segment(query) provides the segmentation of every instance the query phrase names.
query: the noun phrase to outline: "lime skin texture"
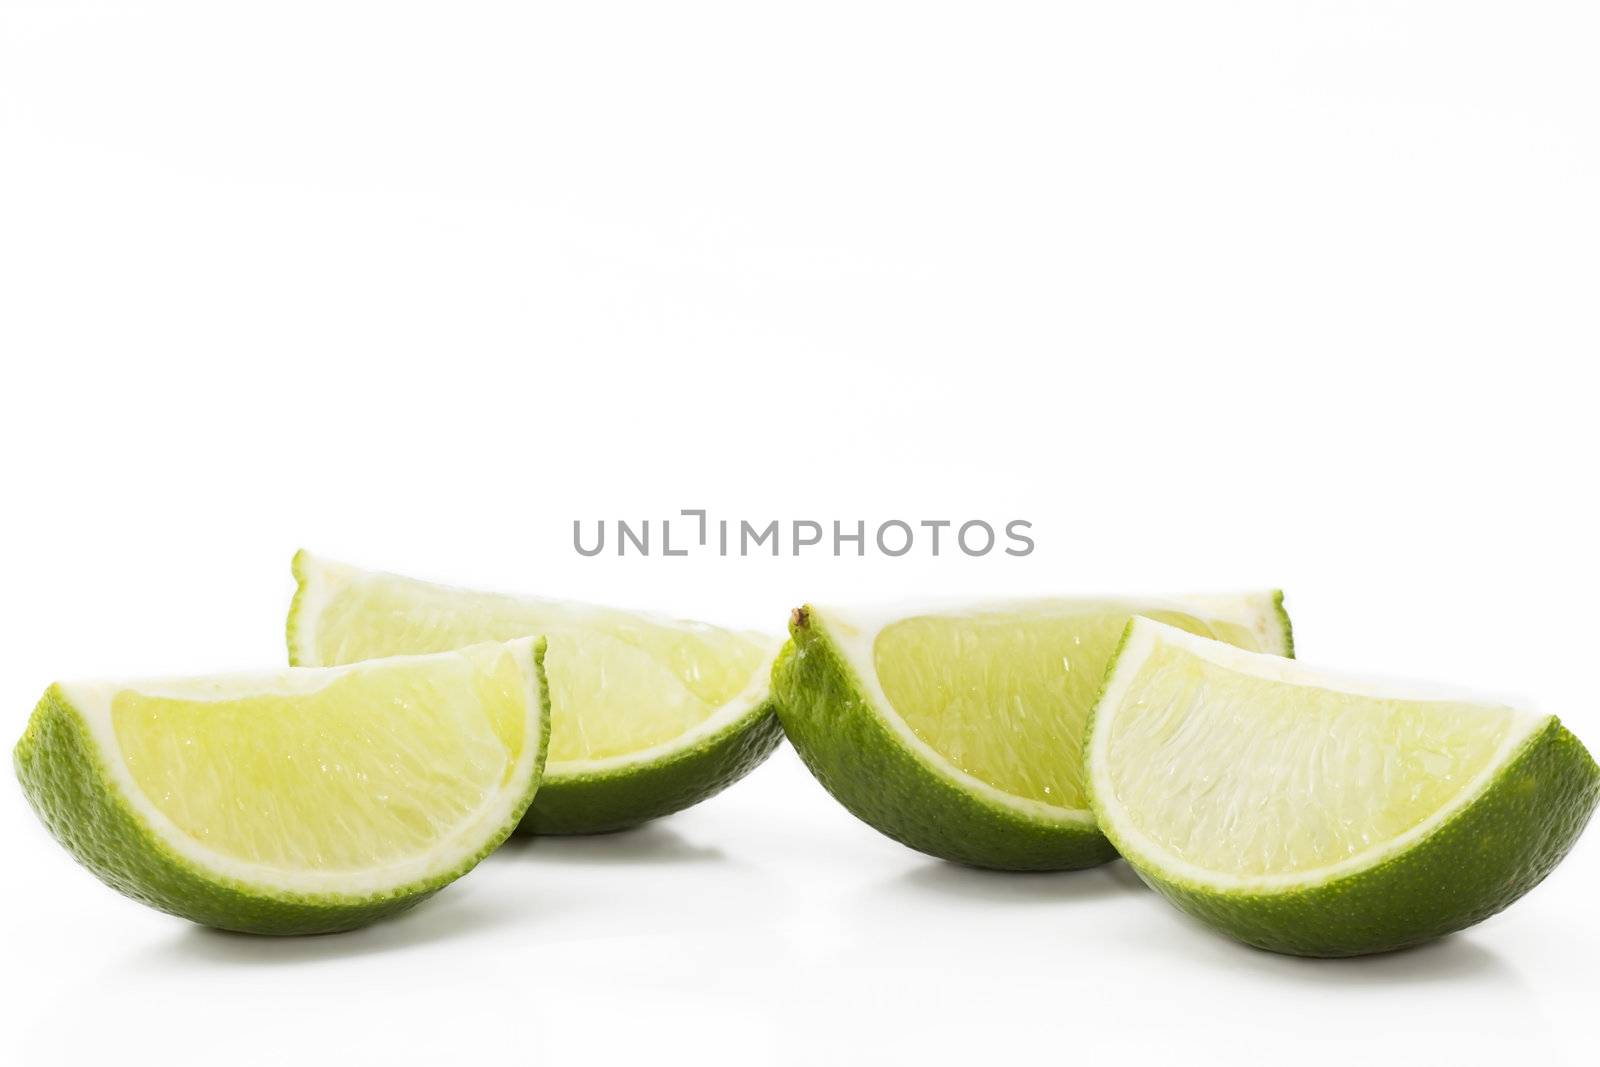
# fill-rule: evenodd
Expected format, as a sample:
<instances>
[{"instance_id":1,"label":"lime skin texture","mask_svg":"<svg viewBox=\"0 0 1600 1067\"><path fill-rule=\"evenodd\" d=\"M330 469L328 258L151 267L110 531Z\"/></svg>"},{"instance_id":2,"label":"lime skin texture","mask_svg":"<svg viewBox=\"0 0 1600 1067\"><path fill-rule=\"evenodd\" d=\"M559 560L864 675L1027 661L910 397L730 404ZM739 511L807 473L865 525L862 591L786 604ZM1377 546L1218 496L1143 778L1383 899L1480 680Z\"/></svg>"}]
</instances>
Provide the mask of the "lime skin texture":
<instances>
[{"instance_id":1,"label":"lime skin texture","mask_svg":"<svg viewBox=\"0 0 1600 1067\"><path fill-rule=\"evenodd\" d=\"M1086 868L1106 862L1117 856L1110 842L1089 822L1049 821L979 796L955 782L944 771L907 750L863 695L864 689L815 615L803 607L791 615L791 639L774 665L773 686L783 727L799 755L820 783L852 814L904 845L938 858L970 866L1013 871L1036 871Z\"/></svg>"},{"instance_id":2,"label":"lime skin texture","mask_svg":"<svg viewBox=\"0 0 1600 1067\"><path fill-rule=\"evenodd\" d=\"M689 808L717 794L750 773L772 753L784 737L770 698L719 732L652 764L546 779L536 801L516 828L516 834L563 835L606 833L632 828L645 822Z\"/></svg>"},{"instance_id":3,"label":"lime skin texture","mask_svg":"<svg viewBox=\"0 0 1600 1067\"><path fill-rule=\"evenodd\" d=\"M1600 769L1579 740L1553 718L1525 743L1490 787L1416 845L1369 868L1313 886L1268 893L1232 893L1165 875L1130 850L1124 854L1141 878L1176 907L1214 929L1247 944L1278 953L1314 957L1348 957L1403 949L1467 928L1505 909L1542 881L1570 851L1600 800ZM1123 847L1115 827L1101 821L1114 846Z\"/></svg>"},{"instance_id":4,"label":"lime skin texture","mask_svg":"<svg viewBox=\"0 0 1600 1067\"><path fill-rule=\"evenodd\" d=\"M349 931L410 910L471 870L509 836L538 791L549 739L548 690L542 668L543 642L535 650L543 709L533 772L522 794L513 801L509 817L448 870L376 893L353 895L291 892L217 876L176 851L151 829L115 784L81 714L55 685L44 694L12 756L24 794L50 833L81 863L110 887L150 907L215 929L265 935L309 935Z\"/></svg>"},{"instance_id":5,"label":"lime skin texture","mask_svg":"<svg viewBox=\"0 0 1600 1067\"><path fill-rule=\"evenodd\" d=\"M1370 858L1286 878L1240 877L1183 863L1156 846L1139 826L1141 815L1123 808L1109 741L1121 714L1149 714L1138 698L1127 704L1151 637L1203 652L1208 647L1238 664L1241 677L1255 677L1251 660L1276 673L1277 664L1137 618L1126 627L1087 727L1088 794L1099 827L1143 880L1176 907L1220 933L1267 951L1309 957L1349 957L1404 949L1467 928L1505 909L1540 883L1571 850L1600 802L1600 768L1580 741L1555 716L1523 714L1528 730L1486 772L1485 782L1438 812L1439 820L1413 839L1372 845ZM1268 705L1239 704L1231 709L1233 720L1247 724L1260 713L1259 730L1269 732L1272 715L1297 711L1297 685L1311 685L1335 694L1345 688L1341 680L1322 679L1308 667ZM1251 804L1248 794L1232 802Z\"/></svg>"}]
</instances>

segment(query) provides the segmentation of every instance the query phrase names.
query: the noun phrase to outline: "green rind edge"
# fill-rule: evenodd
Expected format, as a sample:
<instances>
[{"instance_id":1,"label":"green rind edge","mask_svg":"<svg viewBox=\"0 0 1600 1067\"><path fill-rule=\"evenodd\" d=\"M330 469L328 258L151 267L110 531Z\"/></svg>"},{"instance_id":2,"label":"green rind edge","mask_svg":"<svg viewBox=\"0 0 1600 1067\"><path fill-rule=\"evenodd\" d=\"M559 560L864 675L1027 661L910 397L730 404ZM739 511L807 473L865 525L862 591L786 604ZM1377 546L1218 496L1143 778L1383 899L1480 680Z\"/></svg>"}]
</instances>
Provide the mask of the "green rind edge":
<instances>
[{"instance_id":1,"label":"green rind edge","mask_svg":"<svg viewBox=\"0 0 1600 1067\"><path fill-rule=\"evenodd\" d=\"M305 568L306 551L302 549L296 551L291 563L291 570L296 583L296 588L291 601L286 621L285 633L288 653L288 661L291 666L307 666L301 660L298 654L299 621L309 581Z\"/></svg>"},{"instance_id":2,"label":"green rind edge","mask_svg":"<svg viewBox=\"0 0 1600 1067\"><path fill-rule=\"evenodd\" d=\"M726 789L764 762L781 742L783 734L770 699L754 705L746 714L716 733L650 763L624 766L603 773L570 775L554 773L547 779L535 802L517 828L517 834L561 835L602 833L621 830L689 808Z\"/></svg>"},{"instance_id":3,"label":"green rind edge","mask_svg":"<svg viewBox=\"0 0 1600 1067\"><path fill-rule=\"evenodd\" d=\"M967 791L907 749L877 711L820 620L808 609L799 609L791 620L791 638L774 665L774 691L783 728L805 765L830 794L859 819L902 844L935 857L974 867L1018 871L1064 870L1091 867L1116 858L1109 841L1091 826L1047 822Z\"/></svg>"},{"instance_id":4,"label":"green rind edge","mask_svg":"<svg viewBox=\"0 0 1600 1067\"><path fill-rule=\"evenodd\" d=\"M1296 956L1345 957L1400 950L1464 929L1505 909L1543 880L1573 847L1600 801L1600 769L1580 741L1553 717L1523 744L1488 787L1413 846L1375 865L1313 886L1268 892L1230 891L1167 875L1128 848L1125 837L1108 821L1088 775L1091 804L1102 829L1143 880L1183 912L1220 932L1258 948ZM1108 678L1121 656L1122 645L1108 667ZM1088 722L1091 735L1098 706Z\"/></svg>"},{"instance_id":5,"label":"green rind edge","mask_svg":"<svg viewBox=\"0 0 1600 1067\"><path fill-rule=\"evenodd\" d=\"M549 739L549 694L544 669L544 644L541 639L534 651L541 704L539 749L525 794L514 804L512 816L485 839L479 848L446 872L372 895L302 894L254 885L212 873L174 851L133 808L111 777L82 717L56 685L45 692L12 756L24 794L49 832L82 864L112 888L146 905L212 928L265 935L306 935L348 931L409 910L468 872L510 835L540 787Z\"/></svg>"},{"instance_id":6,"label":"green rind edge","mask_svg":"<svg viewBox=\"0 0 1600 1067\"><path fill-rule=\"evenodd\" d=\"M1292 621L1285 605L1285 595L1282 589L1272 590L1273 609L1280 626L1282 636L1283 646L1279 653L1282 657L1293 659L1296 655ZM1115 656L1111 662L1115 663Z\"/></svg>"}]
</instances>

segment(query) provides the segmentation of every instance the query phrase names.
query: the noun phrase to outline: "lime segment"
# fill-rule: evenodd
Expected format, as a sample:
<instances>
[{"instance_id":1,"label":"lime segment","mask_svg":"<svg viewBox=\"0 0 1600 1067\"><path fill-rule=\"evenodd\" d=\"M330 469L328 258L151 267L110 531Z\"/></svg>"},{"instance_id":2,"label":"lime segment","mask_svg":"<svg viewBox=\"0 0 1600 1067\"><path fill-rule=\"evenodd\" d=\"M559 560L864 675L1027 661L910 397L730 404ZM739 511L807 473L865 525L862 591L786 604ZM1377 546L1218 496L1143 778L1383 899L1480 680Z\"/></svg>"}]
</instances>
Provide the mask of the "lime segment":
<instances>
[{"instance_id":1,"label":"lime segment","mask_svg":"<svg viewBox=\"0 0 1600 1067\"><path fill-rule=\"evenodd\" d=\"M290 669L269 674L140 682L56 684L44 695L14 756L24 790L48 827L79 859L114 887L155 906L208 925L264 933L303 933L347 929L404 909L459 877L504 838L526 809L540 780L549 730L540 641L528 639L432 656L402 657L332 669Z\"/></svg>"},{"instance_id":2,"label":"lime segment","mask_svg":"<svg viewBox=\"0 0 1600 1067\"><path fill-rule=\"evenodd\" d=\"M1465 927L1513 902L1548 873L1572 845L1600 797L1600 773L1584 748L1557 720L1501 704L1389 683L1365 683L1237 649L1140 618L1131 624L1093 715L1087 760L1093 808L1101 826L1126 859L1174 903L1233 936L1268 949L1307 955L1350 955L1398 948Z\"/></svg>"}]
</instances>

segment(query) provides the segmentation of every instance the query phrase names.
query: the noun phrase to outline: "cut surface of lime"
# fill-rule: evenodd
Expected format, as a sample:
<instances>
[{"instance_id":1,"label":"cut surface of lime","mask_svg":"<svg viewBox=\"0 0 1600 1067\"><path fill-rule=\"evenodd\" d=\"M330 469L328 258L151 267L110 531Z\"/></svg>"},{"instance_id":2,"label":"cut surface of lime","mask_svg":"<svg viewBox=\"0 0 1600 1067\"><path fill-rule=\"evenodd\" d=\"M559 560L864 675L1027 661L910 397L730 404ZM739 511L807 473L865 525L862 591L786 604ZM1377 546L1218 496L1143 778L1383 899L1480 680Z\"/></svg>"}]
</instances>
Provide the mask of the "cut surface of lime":
<instances>
[{"instance_id":1,"label":"cut surface of lime","mask_svg":"<svg viewBox=\"0 0 1600 1067\"><path fill-rule=\"evenodd\" d=\"M1093 715L1087 760L1094 811L1112 842L1146 880L1184 909L1242 940L1270 949L1306 955L1350 955L1398 948L1462 928L1508 905L1544 876L1569 849L1600 796L1600 776L1583 746L1554 719L1499 704L1389 683L1360 682L1274 657L1256 655L1140 618L1130 625Z\"/></svg>"},{"instance_id":2,"label":"cut surface of lime","mask_svg":"<svg viewBox=\"0 0 1600 1067\"><path fill-rule=\"evenodd\" d=\"M821 781L854 813L890 836L930 854L979 866L1028 869L1084 866L1111 858L1111 848L1094 827L1085 792L1081 745L1087 716L1127 622L1136 613L1153 615L1195 631L1282 656L1292 653L1292 638L1279 593L1169 600L1080 599L1036 600L907 614L873 614L809 607L795 613L792 646L776 673L782 721L797 750Z\"/></svg>"},{"instance_id":3,"label":"cut surface of lime","mask_svg":"<svg viewBox=\"0 0 1600 1067\"><path fill-rule=\"evenodd\" d=\"M48 827L77 858L115 888L156 907L215 927L261 933L311 933L347 929L409 907L465 873L513 829L538 787L547 745L548 717L542 674L543 642L530 639L431 656L403 657L345 667L191 679L56 684L46 691L14 756L24 790Z\"/></svg>"},{"instance_id":4,"label":"cut surface of lime","mask_svg":"<svg viewBox=\"0 0 1600 1067\"><path fill-rule=\"evenodd\" d=\"M530 634L545 635L552 713L550 757L543 788L521 829L531 832L578 833L620 829L688 806L731 784L767 756L781 735L769 704L770 664L778 642L766 636L580 603L461 590L327 561L303 551L293 561L298 588L287 620L290 661L299 665L333 665L392 655L432 652L488 640L505 640Z\"/></svg>"}]
</instances>

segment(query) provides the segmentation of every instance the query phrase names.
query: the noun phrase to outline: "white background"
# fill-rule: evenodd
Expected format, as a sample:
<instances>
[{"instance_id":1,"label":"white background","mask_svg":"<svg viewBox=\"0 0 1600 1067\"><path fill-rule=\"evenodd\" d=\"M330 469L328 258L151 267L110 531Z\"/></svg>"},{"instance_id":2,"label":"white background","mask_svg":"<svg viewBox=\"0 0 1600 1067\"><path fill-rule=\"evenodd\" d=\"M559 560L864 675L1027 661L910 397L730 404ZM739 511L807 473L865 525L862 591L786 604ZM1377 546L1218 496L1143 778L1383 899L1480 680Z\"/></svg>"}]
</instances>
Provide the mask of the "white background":
<instances>
[{"instance_id":1,"label":"white background","mask_svg":"<svg viewBox=\"0 0 1600 1067\"><path fill-rule=\"evenodd\" d=\"M0 2L0 552L7 564L0 702L11 737L55 677L209 671L280 663L294 547L460 584L599 600L776 629L795 602L974 593L1287 589L1304 660L1521 694L1600 742L1594 675L1597 294L1600 290L1600 23L1590 3L676 3ZM1020 876L964 871L906 851L846 815L784 749L747 781L701 807L624 836L516 843L410 917L348 936L282 942L211 933L144 909L101 886L47 838L17 790L1 791L0 1042L23 1063L503 1062L1043 1062L1095 1056L1187 1062L1590 1062L1600 946L1600 843L1586 839L1547 883L1503 916L1427 949L1355 962L1292 961L1231 945L1176 915L1118 864L1083 874ZM658 518L695 506L732 519L1031 519L1039 549L1030 557L580 559L569 546L573 519Z\"/></svg>"}]
</instances>

